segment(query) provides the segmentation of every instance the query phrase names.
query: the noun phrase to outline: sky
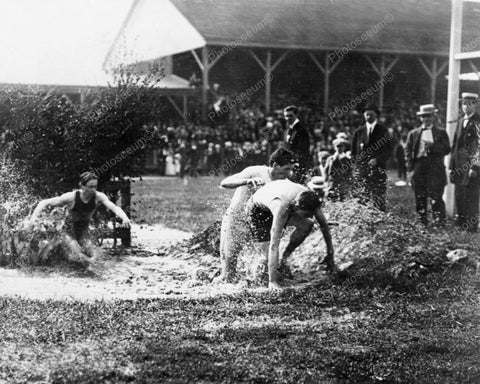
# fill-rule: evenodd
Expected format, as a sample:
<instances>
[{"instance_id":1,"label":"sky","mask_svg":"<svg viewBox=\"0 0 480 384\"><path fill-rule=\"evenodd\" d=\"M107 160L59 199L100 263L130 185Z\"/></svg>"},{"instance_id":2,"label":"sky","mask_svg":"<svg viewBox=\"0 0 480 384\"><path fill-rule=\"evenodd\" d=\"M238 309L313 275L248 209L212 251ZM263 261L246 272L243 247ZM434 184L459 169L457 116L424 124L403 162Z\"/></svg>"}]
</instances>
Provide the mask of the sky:
<instances>
[{"instance_id":1,"label":"sky","mask_svg":"<svg viewBox=\"0 0 480 384\"><path fill-rule=\"evenodd\" d=\"M130 9L133 0L0 0L0 83L71 85L105 85L108 78L102 69L105 58Z\"/></svg>"}]
</instances>

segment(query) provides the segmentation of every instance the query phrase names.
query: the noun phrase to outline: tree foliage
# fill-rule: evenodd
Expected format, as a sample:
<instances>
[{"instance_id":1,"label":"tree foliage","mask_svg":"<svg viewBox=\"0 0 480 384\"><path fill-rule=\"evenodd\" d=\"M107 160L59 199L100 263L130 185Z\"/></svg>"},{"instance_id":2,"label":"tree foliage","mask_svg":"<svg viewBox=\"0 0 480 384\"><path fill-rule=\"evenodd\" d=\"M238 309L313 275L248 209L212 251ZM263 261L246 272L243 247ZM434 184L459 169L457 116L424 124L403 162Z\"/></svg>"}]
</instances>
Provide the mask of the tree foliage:
<instances>
[{"instance_id":1,"label":"tree foliage","mask_svg":"<svg viewBox=\"0 0 480 384\"><path fill-rule=\"evenodd\" d=\"M155 135L152 126L158 121L162 108L158 91L153 88L152 84L138 78L119 81L117 86L95 92L86 98L86 102L74 104L68 97L54 91L46 92L32 88L27 91L17 88L11 88L0 92L0 152L22 170L30 183L41 196L64 191L66 187L74 186L80 173L86 170L94 170L98 175L101 182L115 178L123 179L139 175L143 168L147 148L155 143Z\"/></svg>"},{"instance_id":2,"label":"tree foliage","mask_svg":"<svg viewBox=\"0 0 480 384\"><path fill-rule=\"evenodd\" d=\"M51 215L49 220L44 220L35 228L27 230L23 227L24 221L40 198L60 194L76 186L79 174L87 170L95 172L99 177L100 184L108 180L117 179L123 180L140 175L144 167L147 150L155 145L158 139L154 126L162 112L160 94L154 87L156 82L148 77L142 79L120 74L117 80L117 86L94 92L86 97L82 103L73 103L69 97L54 91L47 92L33 88L26 89L15 87L0 91L0 220L0 264L35 264L46 261L51 251L51 240L58 236L62 222L63 212Z\"/></svg>"}]
</instances>

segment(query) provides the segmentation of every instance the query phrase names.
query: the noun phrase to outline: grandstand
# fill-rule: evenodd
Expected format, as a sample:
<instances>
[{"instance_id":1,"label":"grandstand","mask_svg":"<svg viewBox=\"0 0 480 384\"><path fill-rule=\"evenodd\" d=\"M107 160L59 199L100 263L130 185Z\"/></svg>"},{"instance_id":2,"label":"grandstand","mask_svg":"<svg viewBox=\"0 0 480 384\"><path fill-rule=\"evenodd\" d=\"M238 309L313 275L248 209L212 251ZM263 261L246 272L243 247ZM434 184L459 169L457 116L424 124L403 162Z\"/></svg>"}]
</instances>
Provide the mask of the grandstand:
<instances>
[{"instance_id":1,"label":"grandstand","mask_svg":"<svg viewBox=\"0 0 480 384\"><path fill-rule=\"evenodd\" d=\"M342 65L367 67L377 80L382 79L389 72L401 67L402 60L411 68L414 63L418 67L409 73L409 80L414 84L419 73L429 79L429 100L435 101L437 86L448 63L450 20L451 9L447 1L430 0L419 3L415 1L373 0L311 1L273 0L261 2L250 0L240 2L199 0L194 1L180 0L136 0L133 5L107 57L105 65L111 68L119 64L119 58L129 64L187 52L191 52L191 58L201 71L203 114L205 119L210 79L215 68L236 47L235 58L243 56L242 64L249 60L249 69L256 68L256 77L263 73L267 81L265 87L265 110L269 112L271 103L271 75L277 73L290 57L289 69L299 57L306 55L311 62L307 72L310 78L321 77L321 89L324 113L330 108L331 77ZM464 9L464 17L462 38L467 48L476 42L480 33L479 19L480 3L466 3ZM383 105L384 93L383 86L378 93L379 105ZM349 53L351 61L345 60Z\"/></svg>"}]
</instances>

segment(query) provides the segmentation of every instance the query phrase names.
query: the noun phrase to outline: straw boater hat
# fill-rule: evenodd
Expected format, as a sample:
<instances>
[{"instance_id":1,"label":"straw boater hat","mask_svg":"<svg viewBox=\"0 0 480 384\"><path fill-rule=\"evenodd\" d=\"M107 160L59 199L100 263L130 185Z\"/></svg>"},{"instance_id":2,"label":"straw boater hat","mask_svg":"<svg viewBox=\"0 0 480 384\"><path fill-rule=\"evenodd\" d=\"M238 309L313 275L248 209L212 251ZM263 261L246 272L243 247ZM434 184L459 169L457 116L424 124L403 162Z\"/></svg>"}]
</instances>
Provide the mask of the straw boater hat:
<instances>
[{"instance_id":1,"label":"straw boater hat","mask_svg":"<svg viewBox=\"0 0 480 384\"><path fill-rule=\"evenodd\" d=\"M325 181L324 177L320 176L313 176L310 181L310 182L307 183L307 187L312 190L316 191L325 188Z\"/></svg>"},{"instance_id":2,"label":"straw boater hat","mask_svg":"<svg viewBox=\"0 0 480 384\"><path fill-rule=\"evenodd\" d=\"M433 104L425 104L427 105L422 105L420 106L420 110L416 113L417 115L418 116L434 114L435 113L439 111L437 110Z\"/></svg>"},{"instance_id":3,"label":"straw boater hat","mask_svg":"<svg viewBox=\"0 0 480 384\"><path fill-rule=\"evenodd\" d=\"M459 100L469 100L473 99L477 101L478 101L479 97L480 96L476 93L464 92L461 95L461 99Z\"/></svg>"},{"instance_id":4,"label":"straw boater hat","mask_svg":"<svg viewBox=\"0 0 480 384\"><path fill-rule=\"evenodd\" d=\"M335 146L335 147L343 144L344 145L348 145L348 141L342 137L340 137L333 140L333 146Z\"/></svg>"}]
</instances>

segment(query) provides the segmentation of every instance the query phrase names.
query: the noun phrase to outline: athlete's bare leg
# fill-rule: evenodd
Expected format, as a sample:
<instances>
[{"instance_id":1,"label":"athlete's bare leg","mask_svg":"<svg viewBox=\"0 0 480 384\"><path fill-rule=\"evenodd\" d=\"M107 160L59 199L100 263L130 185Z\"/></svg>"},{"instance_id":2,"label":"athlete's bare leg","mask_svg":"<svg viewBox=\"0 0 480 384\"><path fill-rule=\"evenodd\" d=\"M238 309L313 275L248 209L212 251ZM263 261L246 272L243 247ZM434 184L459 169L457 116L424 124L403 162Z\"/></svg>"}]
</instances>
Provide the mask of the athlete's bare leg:
<instances>
[{"instance_id":1,"label":"athlete's bare leg","mask_svg":"<svg viewBox=\"0 0 480 384\"><path fill-rule=\"evenodd\" d=\"M238 256L242 249L245 236L244 231L245 224L238 215L244 214L241 212L233 212L228 209L222 220L220 235L220 247L221 269L221 273L216 281L221 282L234 282L236 277L236 271Z\"/></svg>"},{"instance_id":2,"label":"athlete's bare leg","mask_svg":"<svg viewBox=\"0 0 480 384\"><path fill-rule=\"evenodd\" d=\"M81 246L78 242L78 241L72 238L68 235L65 235L65 242L69 249L68 258L70 261L79 263L84 265L88 265L91 263L91 259L85 254Z\"/></svg>"}]
</instances>

